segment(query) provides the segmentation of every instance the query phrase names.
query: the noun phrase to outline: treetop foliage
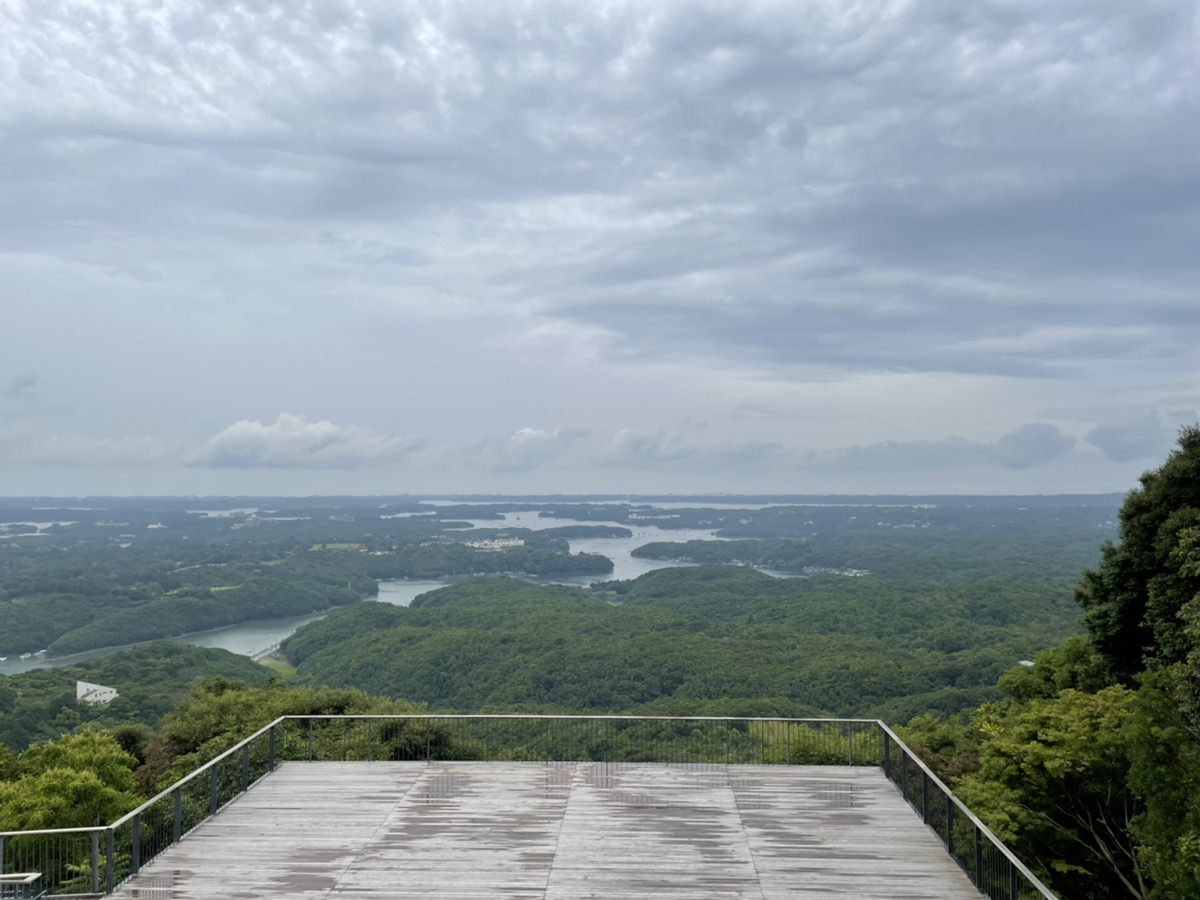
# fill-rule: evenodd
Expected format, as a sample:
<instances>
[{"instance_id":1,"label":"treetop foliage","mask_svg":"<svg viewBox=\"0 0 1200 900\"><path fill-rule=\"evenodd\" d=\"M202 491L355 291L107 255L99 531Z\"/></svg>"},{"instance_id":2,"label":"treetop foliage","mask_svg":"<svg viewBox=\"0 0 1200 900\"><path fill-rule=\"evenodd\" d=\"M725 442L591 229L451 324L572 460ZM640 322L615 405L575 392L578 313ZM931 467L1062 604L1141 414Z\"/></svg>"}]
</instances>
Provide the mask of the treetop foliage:
<instances>
[{"instance_id":1,"label":"treetop foliage","mask_svg":"<svg viewBox=\"0 0 1200 900\"><path fill-rule=\"evenodd\" d=\"M1150 664L1170 664L1184 661L1195 645L1195 636L1187 633L1188 623L1198 616L1196 597L1200 590L1200 566L1195 565L1200 538L1200 425L1181 429L1178 445L1159 468L1144 473L1120 510L1120 542L1104 544L1101 563L1096 569L1085 572L1076 594L1085 611L1084 622L1094 646L1117 677L1128 683Z\"/></svg>"}]
</instances>

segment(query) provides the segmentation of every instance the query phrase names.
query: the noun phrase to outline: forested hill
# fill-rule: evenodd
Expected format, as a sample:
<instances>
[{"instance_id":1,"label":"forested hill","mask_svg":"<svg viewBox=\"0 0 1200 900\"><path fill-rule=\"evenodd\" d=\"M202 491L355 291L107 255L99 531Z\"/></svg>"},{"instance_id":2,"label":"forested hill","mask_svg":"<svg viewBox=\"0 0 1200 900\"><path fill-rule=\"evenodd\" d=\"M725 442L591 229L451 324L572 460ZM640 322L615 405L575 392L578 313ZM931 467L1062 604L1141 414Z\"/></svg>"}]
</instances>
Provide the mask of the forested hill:
<instances>
[{"instance_id":1,"label":"forested hill","mask_svg":"<svg viewBox=\"0 0 1200 900\"><path fill-rule=\"evenodd\" d=\"M78 727L111 727L132 722L152 727L186 696L191 685L198 680L219 677L255 684L267 682L270 671L247 658L224 651L167 642L157 642L118 654L87 660L76 665L33 670L9 677L0 676L0 745L19 750L35 742L51 740ZM116 688L120 695L108 704L92 705L76 702L76 680L86 681Z\"/></svg>"},{"instance_id":2,"label":"forested hill","mask_svg":"<svg viewBox=\"0 0 1200 900\"><path fill-rule=\"evenodd\" d=\"M543 530L474 528L441 515L397 519L372 507L372 515L341 513L312 516L251 515L245 511L210 518L188 509L131 509L109 500L107 509L47 511L21 507L4 508L0 502L0 657L44 650L51 657L169 637L260 619L299 616L349 604L376 593L376 579L497 574L606 577L613 569L612 561L598 554L570 553L569 538L627 536L630 530L616 526L573 526ZM474 545L503 536L517 545L486 553ZM38 526L31 521L56 514L85 520ZM484 519L501 518L494 510L477 511ZM317 512L302 505L288 512Z\"/></svg>"},{"instance_id":3,"label":"forested hill","mask_svg":"<svg viewBox=\"0 0 1200 900\"><path fill-rule=\"evenodd\" d=\"M1004 701L978 709L969 720L915 720L904 734L980 816L1066 900L1192 900L1200 896L1200 426L1182 429L1178 445L1161 467L1145 473L1120 510L1119 541L1104 544L1100 564L1082 575L1077 592L1087 636L1071 638L1038 656L1034 667L1014 669L1000 680Z\"/></svg>"},{"instance_id":4,"label":"forested hill","mask_svg":"<svg viewBox=\"0 0 1200 900\"><path fill-rule=\"evenodd\" d=\"M634 557L703 564L730 564L747 565L798 574L819 574L823 572L862 573L885 577L960 583L988 581L1032 583L1065 580L1074 583L1082 570L1099 563L1101 533L1093 526L1090 530L1082 527L961 531L891 530L880 532L835 532L814 534L802 540L785 538L725 540L658 541L634 549Z\"/></svg>"},{"instance_id":5,"label":"forested hill","mask_svg":"<svg viewBox=\"0 0 1200 900\"><path fill-rule=\"evenodd\" d=\"M600 584L593 590L529 584L509 579L477 580L426 594L410 609L367 603L339 611L300 630L282 646L303 683L359 687L373 693L428 702L433 709L469 711L540 706L624 713L652 703L656 710L693 711L714 700L788 698L779 705L794 715L878 715L896 722L928 710L955 712L995 697L994 680L1009 667L1075 631L1077 614L1067 585L936 585L927 583L844 578L776 579L738 566L662 569L630 582Z\"/></svg>"}]
</instances>

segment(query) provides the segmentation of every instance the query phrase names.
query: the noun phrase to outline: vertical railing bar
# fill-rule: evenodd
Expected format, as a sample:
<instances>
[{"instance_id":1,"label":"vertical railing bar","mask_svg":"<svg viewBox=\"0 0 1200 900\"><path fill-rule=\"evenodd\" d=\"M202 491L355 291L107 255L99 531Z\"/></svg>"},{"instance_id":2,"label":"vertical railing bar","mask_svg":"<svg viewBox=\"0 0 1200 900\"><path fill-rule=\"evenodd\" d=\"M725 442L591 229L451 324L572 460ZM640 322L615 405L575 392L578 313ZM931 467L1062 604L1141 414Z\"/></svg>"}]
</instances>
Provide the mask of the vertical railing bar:
<instances>
[{"instance_id":1,"label":"vertical railing bar","mask_svg":"<svg viewBox=\"0 0 1200 900\"><path fill-rule=\"evenodd\" d=\"M210 816L215 815L218 808L218 776L219 762L214 761L211 768L210 787Z\"/></svg>"},{"instance_id":2,"label":"vertical railing bar","mask_svg":"<svg viewBox=\"0 0 1200 900\"><path fill-rule=\"evenodd\" d=\"M313 762L313 730L314 726L313 719L309 718L308 721L308 760Z\"/></svg>"},{"instance_id":3,"label":"vertical railing bar","mask_svg":"<svg viewBox=\"0 0 1200 900\"><path fill-rule=\"evenodd\" d=\"M982 833L977 825L973 825L974 836L975 840L975 882L976 886L983 887L983 852Z\"/></svg>"},{"instance_id":4,"label":"vertical railing bar","mask_svg":"<svg viewBox=\"0 0 1200 900\"><path fill-rule=\"evenodd\" d=\"M247 743L242 746L242 761L241 784L241 789L243 792L247 790L249 785L249 744Z\"/></svg>"},{"instance_id":5,"label":"vertical railing bar","mask_svg":"<svg viewBox=\"0 0 1200 900\"><path fill-rule=\"evenodd\" d=\"M367 719L367 727L366 758L368 762L372 762L372 719Z\"/></svg>"},{"instance_id":6,"label":"vertical railing bar","mask_svg":"<svg viewBox=\"0 0 1200 900\"><path fill-rule=\"evenodd\" d=\"M106 829L106 893L112 894L114 887L115 868L114 861L115 854L114 849L114 831L111 827Z\"/></svg>"},{"instance_id":7,"label":"vertical railing bar","mask_svg":"<svg viewBox=\"0 0 1200 900\"><path fill-rule=\"evenodd\" d=\"M270 728L268 740L268 771L273 771L275 767L276 745L276 734L275 727L273 724Z\"/></svg>"},{"instance_id":8,"label":"vertical railing bar","mask_svg":"<svg viewBox=\"0 0 1200 900\"><path fill-rule=\"evenodd\" d=\"M141 814L134 814L132 821L131 848L131 874L136 875L140 869L141 855Z\"/></svg>"},{"instance_id":9,"label":"vertical railing bar","mask_svg":"<svg viewBox=\"0 0 1200 900\"><path fill-rule=\"evenodd\" d=\"M99 830L93 830L90 835L91 839L91 889L92 893L99 893ZM0 848L3 843L3 838L0 838ZM2 866L0 866L0 871L3 871ZM0 859L2 859L2 853L0 853Z\"/></svg>"},{"instance_id":10,"label":"vertical railing bar","mask_svg":"<svg viewBox=\"0 0 1200 900\"><path fill-rule=\"evenodd\" d=\"M929 824L929 784L928 775L923 768L921 772L922 782L922 819L925 824Z\"/></svg>"},{"instance_id":11,"label":"vertical railing bar","mask_svg":"<svg viewBox=\"0 0 1200 900\"><path fill-rule=\"evenodd\" d=\"M172 842L177 842L181 839L182 831L182 801L180 788L176 788L173 792L173 811Z\"/></svg>"},{"instance_id":12,"label":"vertical railing bar","mask_svg":"<svg viewBox=\"0 0 1200 900\"><path fill-rule=\"evenodd\" d=\"M952 858L955 858L954 837L953 829L954 821L954 807L952 795L945 795L946 803L946 845L947 851Z\"/></svg>"}]
</instances>

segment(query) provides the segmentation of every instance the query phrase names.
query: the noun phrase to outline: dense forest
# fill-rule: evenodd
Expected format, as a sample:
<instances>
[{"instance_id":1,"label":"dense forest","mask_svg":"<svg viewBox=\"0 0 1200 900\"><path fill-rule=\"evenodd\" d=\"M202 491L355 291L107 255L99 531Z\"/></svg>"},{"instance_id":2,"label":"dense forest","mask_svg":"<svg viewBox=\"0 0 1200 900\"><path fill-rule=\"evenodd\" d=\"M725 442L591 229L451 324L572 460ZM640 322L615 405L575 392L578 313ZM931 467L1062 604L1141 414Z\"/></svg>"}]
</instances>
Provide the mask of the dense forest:
<instances>
[{"instance_id":1,"label":"dense forest","mask_svg":"<svg viewBox=\"0 0 1200 900\"><path fill-rule=\"evenodd\" d=\"M1194 898L1200 896L1200 426L1182 430L1178 447L1161 468L1146 473L1121 508L1119 540L1104 544L1100 564L1084 573L1074 592L1083 612L1084 633L1038 655L1034 667L1014 669L999 680L1003 701L983 706L967 717L942 720L927 715L912 722L905 736L989 825L1066 898Z\"/></svg>"},{"instance_id":2,"label":"dense forest","mask_svg":"<svg viewBox=\"0 0 1200 900\"><path fill-rule=\"evenodd\" d=\"M589 590L556 585L536 586L510 579L480 579L422 595L410 608L360 603L302 628L282 645L302 684L360 687L375 694L421 699L436 710L568 709L611 712L647 710L689 712L705 701L774 698L780 711L792 715L880 716L898 722L925 711L955 712L995 698L995 679L1014 664L1075 631L1076 611L1067 588L1048 598L1041 587L995 584L940 586L910 582L839 578L777 579L739 566L661 569L629 582L602 583Z\"/></svg>"},{"instance_id":3,"label":"dense forest","mask_svg":"<svg viewBox=\"0 0 1200 900\"><path fill-rule=\"evenodd\" d=\"M35 743L55 739L63 733L82 728L108 728L129 724L156 726L167 712L184 700L193 682L214 678L224 678L250 684L265 684L271 677L270 670L244 657L223 651L161 641L121 653L98 657L71 666L37 669L0 680L0 744L17 751ZM76 702L76 680L116 687L120 695L108 704L94 704Z\"/></svg>"},{"instance_id":4,"label":"dense forest","mask_svg":"<svg viewBox=\"0 0 1200 900\"><path fill-rule=\"evenodd\" d=\"M390 518L390 514L329 514L317 517L245 515L210 518L179 510L119 510L122 522L98 519L38 529L14 517L46 518L47 511L14 507L0 510L0 656L41 652L55 658L93 649L171 637L252 620L302 615L350 604L376 593L376 579L512 574L540 576L604 575L612 571L612 562L601 555L569 553L568 537L628 534L626 529L598 526L501 532L442 517ZM494 540L501 535L523 543L497 552L483 552L467 543ZM71 517L87 518L87 511L69 510Z\"/></svg>"}]
</instances>

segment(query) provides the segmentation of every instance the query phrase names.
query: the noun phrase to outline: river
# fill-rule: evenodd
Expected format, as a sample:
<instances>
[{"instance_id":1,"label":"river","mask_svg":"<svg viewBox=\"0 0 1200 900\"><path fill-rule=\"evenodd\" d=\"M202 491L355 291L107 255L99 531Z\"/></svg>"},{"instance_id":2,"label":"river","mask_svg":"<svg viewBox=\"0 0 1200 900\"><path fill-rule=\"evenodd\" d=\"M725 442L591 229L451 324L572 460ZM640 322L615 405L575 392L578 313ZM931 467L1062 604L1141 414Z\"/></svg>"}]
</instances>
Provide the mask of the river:
<instances>
[{"instance_id":1,"label":"river","mask_svg":"<svg viewBox=\"0 0 1200 900\"><path fill-rule=\"evenodd\" d=\"M527 579L535 583L558 583L585 586L597 581L632 579L652 570L680 564L633 557L632 550L652 541L714 540L712 530L662 529L652 525L632 527L633 535L627 538L590 538L570 541L570 551L602 554L613 561L614 569L611 575ZM172 640L197 646L219 648L243 655L252 655L280 642L306 623L322 618L327 612L303 616L251 621L223 628L176 637ZM620 525L615 523L539 517L536 511L506 512L503 520L464 520L479 528L522 528L537 530L573 525ZM381 580L377 600L407 607L417 595L446 586L463 579ZM11 658L0 663L0 674L9 675L38 668L48 668L72 664L119 649L110 647L69 656L50 659L35 657L25 659Z\"/></svg>"}]
</instances>

